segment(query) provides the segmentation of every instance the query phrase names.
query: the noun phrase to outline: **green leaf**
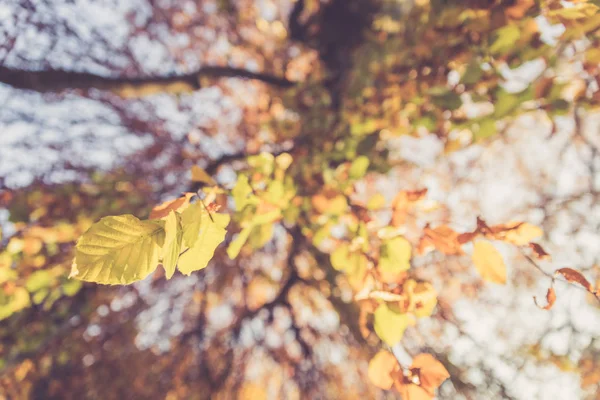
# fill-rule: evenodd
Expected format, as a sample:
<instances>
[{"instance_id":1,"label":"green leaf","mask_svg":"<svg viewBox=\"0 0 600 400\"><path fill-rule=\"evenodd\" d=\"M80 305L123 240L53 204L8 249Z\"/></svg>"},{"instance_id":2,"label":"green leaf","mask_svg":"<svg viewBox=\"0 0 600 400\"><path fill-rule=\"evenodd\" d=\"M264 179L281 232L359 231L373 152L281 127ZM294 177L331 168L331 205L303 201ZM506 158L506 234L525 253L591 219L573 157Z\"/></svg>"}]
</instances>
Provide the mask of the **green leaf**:
<instances>
[{"instance_id":1,"label":"green leaf","mask_svg":"<svg viewBox=\"0 0 600 400\"><path fill-rule=\"evenodd\" d=\"M227 253L230 259L235 259L241 250L241 249L246 242L251 232L255 225L251 225L244 228L228 246Z\"/></svg>"},{"instance_id":2,"label":"green leaf","mask_svg":"<svg viewBox=\"0 0 600 400\"><path fill-rule=\"evenodd\" d=\"M387 241L382 245L380 251L379 268L383 273L397 274L407 270L410 268L411 246L409 242L402 237L396 237Z\"/></svg>"},{"instance_id":3,"label":"green leaf","mask_svg":"<svg viewBox=\"0 0 600 400\"><path fill-rule=\"evenodd\" d=\"M220 214L214 213L209 215L207 211L200 214L199 231L196 240L191 247L180 256L177 268L183 274L188 275L194 271L200 270L206 267L213 256L215 250L224 239L226 234L226 228L230 220L230 216L226 214ZM184 232L184 241L185 239L185 230Z\"/></svg>"},{"instance_id":4,"label":"green leaf","mask_svg":"<svg viewBox=\"0 0 600 400\"><path fill-rule=\"evenodd\" d=\"M409 315L405 313L400 313L393 310L384 303L381 303L374 313L374 330L380 339L390 346L393 346L401 340L406 329L413 322L413 318Z\"/></svg>"},{"instance_id":5,"label":"green leaf","mask_svg":"<svg viewBox=\"0 0 600 400\"><path fill-rule=\"evenodd\" d=\"M359 179L363 177L366 173L370 163L369 158L365 156L359 156L353 161L349 170L349 175L351 179Z\"/></svg>"},{"instance_id":6,"label":"green leaf","mask_svg":"<svg viewBox=\"0 0 600 400\"><path fill-rule=\"evenodd\" d=\"M105 284L128 284L145 278L156 269L165 234L162 221L142 221L132 215L123 215L102 218L99 222L95 223L79 240L76 246L76 253L70 276L80 280Z\"/></svg>"},{"instance_id":7,"label":"green leaf","mask_svg":"<svg viewBox=\"0 0 600 400\"><path fill-rule=\"evenodd\" d=\"M165 271L166 278L170 279L174 274L182 245L183 231L181 227L180 215L172 210L165 219L165 240L162 253L162 264Z\"/></svg>"},{"instance_id":8,"label":"green leaf","mask_svg":"<svg viewBox=\"0 0 600 400\"><path fill-rule=\"evenodd\" d=\"M468 85L478 83L483 75L483 71L481 68L480 63L476 61L473 61L468 64L464 73L461 79L461 83Z\"/></svg>"},{"instance_id":9,"label":"green leaf","mask_svg":"<svg viewBox=\"0 0 600 400\"><path fill-rule=\"evenodd\" d=\"M519 108L520 105L526 101L533 99L533 94L532 85L522 92L513 94L502 90L497 91L497 96L495 104L494 116L498 119L502 118L512 113Z\"/></svg>"},{"instance_id":10,"label":"green leaf","mask_svg":"<svg viewBox=\"0 0 600 400\"><path fill-rule=\"evenodd\" d=\"M456 92L445 89L442 91L434 91L431 93L432 97L432 103L441 108L445 110L455 110L461 107L462 103L460 96Z\"/></svg>"}]
</instances>

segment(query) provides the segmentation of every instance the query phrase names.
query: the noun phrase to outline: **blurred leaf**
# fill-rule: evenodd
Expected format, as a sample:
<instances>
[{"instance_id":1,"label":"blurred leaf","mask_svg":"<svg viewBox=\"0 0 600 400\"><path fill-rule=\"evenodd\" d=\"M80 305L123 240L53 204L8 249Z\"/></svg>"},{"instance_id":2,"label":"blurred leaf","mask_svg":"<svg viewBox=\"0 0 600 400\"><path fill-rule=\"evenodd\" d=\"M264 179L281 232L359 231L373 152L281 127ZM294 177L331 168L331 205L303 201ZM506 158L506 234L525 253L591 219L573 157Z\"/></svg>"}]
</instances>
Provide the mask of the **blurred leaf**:
<instances>
[{"instance_id":1,"label":"blurred leaf","mask_svg":"<svg viewBox=\"0 0 600 400\"><path fill-rule=\"evenodd\" d=\"M537 301L537 299L534 295L534 301L537 306L545 310L547 310L551 309L554 304L556 300L556 295L555 291L553 287L550 287L547 291L546 298L547 304L544 306L540 306Z\"/></svg>"},{"instance_id":2,"label":"blurred leaf","mask_svg":"<svg viewBox=\"0 0 600 400\"><path fill-rule=\"evenodd\" d=\"M239 175L235 186L232 190L232 195L236 206L236 210L239 211L243 210L248 204L254 204L255 200L255 196L252 195L253 191L249 183L247 176L243 175Z\"/></svg>"},{"instance_id":3,"label":"blurred leaf","mask_svg":"<svg viewBox=\"0 0 600 400\"><path fill-rule=\"evenodd\" d=\"M443 365L430 354L423 353L416 356L413 360L411 367L411 369L417 369L419 372L419 376L420 386L430 392L434 392L444 381L450 377L449 373Z\"/></svg>"},{"instance_id":4,"label":"blurred leaf","mask_svg":"<svg viewBox=\"0 0 600 400\"><path fill-rule=\"evenodd\" d=\"M370 163L368 157L364 156L358 156L352 163L349 171L349 175L351 179L359 179L363 177L366 173Z\"/></svg>"},{"instance_id":5,"label":"blurred leaf","mask_svg":"<svg viewBox=\"0 0 600 400\"><path fill-rule=\"evenodd\" d=\"M191 169L191 179L193 182L197 182L204 183L211 186L215 186L217 184L215 180L203 169L197 165L193 165Z\"/></svg>"},{"instance_id":6,"label":"blurred leaf","mask_svg":"<svg viewBox=\"0 0 600 400\"><path fill-rule=\"evenodd\" d=\"M402 237L397 237L386 241L382 244L378 267L384 274L398 274L409 269L410 268L411 250L411 246L409 242Z\"/></svg>"},{"instance_id":7,"label":"blurred leaf","mask_svg":"<svg viewBox=\"0 0 600 400\"><path fill-rule=\"evenodd\" d=\"M475 141L478 141L486 139L496 134L497 133L496 118L494 117L489 117L481 120L477 123L478 127L477 129L473 131L473 136Z\"/></svg>"},{"instance_id":8,"label":"blurred leaf","mask_svg":"<svg viewBox=\"0 0 600 400\"><path fill-rule=\"evenodd\" d=\"M391 353L381 349L369 362L368 372L368 376L371 382L376 386L382 389L388 390L392 387L394 380L391 373L397 372L400 367L396 357Z\"/></svg>"},{"instance_id":9,"label":"blurred leaf","mask_svg":"<svg viewBox=\"0 0 600 400\"><path fill-rule=\"evenodd\" d=\"M490 242L480 240L475 242L472 257L473 262L479 273L484 280L494 283L502 284L506 284L506 268L502 256Z\"/></svg>"},{"instance_id":10,"label":"blurred leaf","mask_svg":"<svg viewBox=\"0 0 600 400\"><path fill-rule=\"evenodd\" d=\"M25 286L27 290L31 293L46 287L50 286L53 280L52 275L48 271L44 270L39 270L41 271L36 271L31 274L27 279Z\"/></svg>"},{"instance_id":11,"label":"blurred leaf","mask_svg":"<svg viewBox=\"0 0 600 400\"><path fill-rule=\"evenodd\" d=\"M520 223L516 229L512 229L507 231L503 240L510 243L520 246L525 246L534 239L539 237L543 235L543 230L537 226L527 223Z\"/></svg>"},{"instance_id":12,"label":"blurred leaf","mask_svg":"<svg viewBox=\"0 0 600 400\"><path fill-rule=\"evenodd\" d=\"M387 306L386 303L381 303L374 313L374 328L376 333L380 339L390 346L394 346L402 339L405 329L413 323L412 317L407 314L394 311Z\"/></svg>"},{"instance_id":13,"label":"blurred leaf","mask_svg":"<svg viewBox=\"0 0 600 400\"><path fill-rule=\"evenodd\" d=\"M519 27L515 24L510 24L500 28L494 32L495 39L494 40L489 48L489 52L494 55L503 55L509 51L514 50L515 46L521 35Z\"/></svg>"},{"instance_id":14,"label":"blurred leaf","mask_svg":"<svg viewBox=\"0 0 600 400\"><path fill-rule=\"evenodd\" d=\"M251 225L244 228L235 238L228 246L227 253L230 259L235 259L241 250L241 249L246 242L254 226Z\"/></svg>"}]
</instances>

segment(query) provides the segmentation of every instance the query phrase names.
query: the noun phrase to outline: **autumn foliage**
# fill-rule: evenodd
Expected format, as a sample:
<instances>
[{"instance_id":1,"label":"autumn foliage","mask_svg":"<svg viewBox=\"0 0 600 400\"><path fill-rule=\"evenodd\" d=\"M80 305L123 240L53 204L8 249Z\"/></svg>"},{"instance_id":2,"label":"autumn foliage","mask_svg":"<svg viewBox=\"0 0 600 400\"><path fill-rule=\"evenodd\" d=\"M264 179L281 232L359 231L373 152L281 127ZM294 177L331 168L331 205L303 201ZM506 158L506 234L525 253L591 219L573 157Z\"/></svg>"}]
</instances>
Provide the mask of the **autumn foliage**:
<instances>
[{"instance_id":1,"label":"autumn foliage","mask_svg":"<svg viewBox=\"0 0 600 400\"><path fill-rule=\"evenodd\" d=\"M600 104L600 7L595 1L418 1L399 12L394 1L357 2L357 11L338 2L297 1L304 5L299 18L307 25L302 34L292 32L292 24L262 20L254 26L221 1L219 12L259 31L245 39L250 42L268 33L279 46L287 40L297 44L302 56L280 73L281 80L265 79L277 89L262 92L260 105L244 104L248 118L241 151L206 161L187 148L177 158L177 185L157 194L144 177L117 172L99 174L80 186L57 191L48 185L29 192L5 190L2 200L14 222L14 233L3 239L0 255L0 319L11 321L32 308L54 313L67 298L110 289L99 285L131 285L141 281L156 283L211 270L235 271L240 281L227 274L210 277L232 298L243 292L246 315L231 319L230 333L239 336L245 319L252 319L263 308L274 315L277 307L317 309L318 295L331 300L347 326L354 327L361 354L369 360L366 374L372 386L409 400L433 399L452 374L452 363L427 348L406 358L396 357L408 332L442 311L439 291L451 274L442 268L428 275L414 265L451 262L460 264L478 288L488 285L509 285L522 278L508 260L516 253L521 262L538 271L546 292L530 292L541 313L550 311L561 300L554 287L557 281L582 289L595 301L600 299L600 288L573 264L549 272L541 267L553 258L543 247L544 229L523 219L489 222L477 217L468 228L452 224L450 203L426 185L408 187L394 171L399 164L392 151L399 138L433 134L443 143L442 157L451 157L455 151L492 142L514 120L529 113L540 113L554 125L559 117L582 110L594 111ZM332 12L347 13L346 18L364 14L359 38L349 37L334 50L310 35L332 35L337 26L325 24ZM114 97L139 98L165 90L174 95L196 90L190 82L180 82L166 89L157 82L149 86L112 88ZM543 67L536 77L516 88L507 87L505 73L534 61ZM560 70L570 57L576 57L586 77L575 81L563 80ZM253 258L268 253L260 264L281 262L285 267L279 275L256 274ZM260 387L243 385L241 398L267 398ZM10 356L14 374L32 369L17 355ZM564 27L563 32L547 40L541 22ZM188 300L201 305L216 302L215 296L199 292ZM310 353L311 347L295 327L301 356ZM257 53L283 57L286 53L273 44ZM280 353L276 356L298 365L303 357ZM224 350L206 361L222 368ZM201 317L195 334L202 336L206 317ZM190 393L183 389L168 398L184 398ZM600 381L587 364L591 383ZM181 139L195 147L193 134ZM177 20L184 25L189 17L183 13ZM243 78L261 79L255 72ZM211 76L197 79L210 84ZM295 318L302 319L303 311L296 311Z\"/></svg>"}]
</instances>

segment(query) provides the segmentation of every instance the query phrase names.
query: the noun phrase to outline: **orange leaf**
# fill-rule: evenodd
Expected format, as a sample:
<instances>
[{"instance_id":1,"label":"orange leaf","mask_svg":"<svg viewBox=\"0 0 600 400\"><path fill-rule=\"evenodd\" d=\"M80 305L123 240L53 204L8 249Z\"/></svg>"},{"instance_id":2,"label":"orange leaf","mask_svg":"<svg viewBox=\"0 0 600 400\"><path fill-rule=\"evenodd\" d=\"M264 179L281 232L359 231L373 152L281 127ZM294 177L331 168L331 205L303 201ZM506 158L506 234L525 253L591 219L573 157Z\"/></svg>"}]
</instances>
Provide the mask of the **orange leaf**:
<instances>
[{"instance_id":1,"label":"orange leaf","mask_svg":"<svg viewBox=\"0 0 600 400\"><path fill-rule=\"evenodd\" d=\"M416 356L410 369L419 369L420 385L421 387L430 392L435 391L444 381L450 377L449 373L443 365L430 354L423 353Z\"/></svg>"},{"instance_id":2,"label":"orange leaf","mask_svg":"<svg viewBox=\"0 0 600 400\"><path fill-rule=\"evenodd\" d=\"M159 219L167 216L171 210L175 211L179 211L185 209L189 206L190 200L196 193L185 193L182 197L172 200L167 201L153 208L149 215L149 219Z\"/></svg>"},{"instance_id":3,"label":"orange leaf","mask_svg":"<svg viewBox=\"0 0 600 400\"><path fill-rule=\"evenodd\" d=\"M435 395L429 392L422 387L411 383L396 381L395 384L396 389L400 392L401 398L404 400L432 400Z\"/></svg>"},{"instance_id":4,"label":"orange leaf","mask_svg":"<svg viewBox=\"0 0 600 400\"><path fill-rule=\"evenodd\" d=\"M458 239L459 235L456 232L446 225L442 225L432 229L427 226L425 227L420 241L418 247L418 253L423 254L428 247L432 246L437 250L447 255L459 255L464 253L461 248L461 244Z\"/></svg>"},{"instance_id":5,"label":"orange leaf","mask_svg":"<svg viewBox=\"0 0 600 400\"><path fill-rule=\"evenodd\" d=\"M400 191L395 197L392 202L392 218L391 225L395 227L402 226L405 222L409 207L411 206L411 204L423 198L427 192L427 189L420 189L422 190L410 191Z\"/></svg>"},{"instance_id":6,"label":"orange leaf","mask_svg":"<svg viewBox=\"0 0 600 400\"><path fill-rule=\"evenodd\" d=\"M573 283L577 283L584 287L588 291L593 293L594 291L592 286L583 275L579 272L573 269L569 268L561 268L555 272L555 275L558 274L562 275L567 281Z\"/></svg>"},{"instance_id":7,"label":"orange leaf","mask_svg":"<svg viewBox=\"0 0 600 400\"><path fill-rule=\"evenodd\" d=\"M547 305L543 307L539 305L535 296L534 297L534 301L537 306L545 310L547 310L551 309L556 300L556 295L555 291L553 287L550 287L548 290L546 295Z\"/></svg>"},{"instance_id":8,"label":"orange leaf","mask_svg":"<svg viewBox=\"0 0 600 400\"><path fill-rule=\"evenodd\" d=\"M399 364L395 356L389 352L384 350L381 350L370 360L368 370L368 377L375 386L387 390L391 388L394 382L394 378L392 376L393 373L399 370Z\"/></svg>"}]
</instances>

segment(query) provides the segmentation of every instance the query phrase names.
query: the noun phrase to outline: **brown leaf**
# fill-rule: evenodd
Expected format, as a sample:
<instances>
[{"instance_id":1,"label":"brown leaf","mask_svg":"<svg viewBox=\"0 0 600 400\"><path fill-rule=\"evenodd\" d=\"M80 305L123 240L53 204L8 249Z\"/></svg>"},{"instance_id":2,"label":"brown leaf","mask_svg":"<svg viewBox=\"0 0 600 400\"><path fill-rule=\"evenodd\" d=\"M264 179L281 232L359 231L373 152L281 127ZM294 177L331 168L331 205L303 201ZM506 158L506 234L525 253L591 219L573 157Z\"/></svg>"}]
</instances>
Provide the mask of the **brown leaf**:
<instances>
[{"instance_id":1,"label":"brown leaf","mask_svg":"<svg viewBox=\"0 0 600 400\"><path fill-rule=\"evenodd\" d=\"M478 232L476 231L472 232L468 232L460 234L457 236L457 240L461 245L468 242L472 241L476 236L477 238Z\"/></svg>"},{"instance_id":2,"label":"brown leaf","mask_svg":"<svg viewBox=\"0 0 600 400\"><path fill-rule=\"evenodd\" d=\"M450 377L449 373L443 365L430 354L423 353L416 356L410 369L419 369L420 386L430 392L435 391L444 381Z\"/></svg>"},{"instance_id":3,"label":"brown leaf","mask_svg":"<svg viewBox=\"0 0 600 400\"><path fill-rule=\"evenodd\" d=\"M577 283L584 287L587 290L592 293L594 292L592 285L587 280L581 273L573 269L569 268L561 268L555 272L555 275L559 274L563 276L567 281L573 283Z\"/></svg>"},{"instance_id":4,"label":"brown leaf","mask_svg":"<svg viewBox=\"0 0 600 400\"><path fill-rule=\"evenodd\" d=\"M180 211L186 208L190 205L190 200L196 193L185 193L182 197L172 200L167 201L153 208L149 215L149 219L159 219L167 216L171 210L176 211Z\"/></svg>"},{"instance_id":5,"label":"brown leaf","mask_svg":"<svg viewBox=\"0 0 600 400\"><path fill-rule=\"evenodd\" d=\"M489 242L480 240L480 241L475 242L472 257L472 261L483 279L490 282L501 284L505 284L507 277L506 267L503 260L502 256L494 246Z\"/></svg>"},{"instance_id":6,"label":"brown leaf","mask_svg":"<svg viewBox=\"0 0 600 400\"><path fill-rule=\"evenodd\" d=\"M536 258L543 260L552 258L549 255L539 244L532 242L528 244L530 245L529 246L532 250Z\"/></svg>"},{"instance_id":7,"label":"brown leaf","mask_svg":"<svg viewBox=\"0 0 600 400\"><path fill-rule=\"evenodd\" d=\"M392 374L400 369L399 363L393 354L385 350L381 350L370 360L368 370L368 377L373 384L379 388L388 390L392 387L394 380Z\"/></svg>"},{"instance_id":8,"label":"brown leaf","mask_svg":"<svg viewBox=\"0 0 600 400\"><path fill-rule=\"evenodd\" d=\"M551 309L556 300L556 295L555 291L553 287L550 287L547 292L546 296L547 304L546 306L540 306L537 301L536 297L534 295L534 301L537 306L545 310L547 310Z\"/></svg>"},{"instance_id":9,"label":"brown leaf","mask_svg":"<svg viewBox=\"0 0 600 400\"><path fill-rule=\"evenodd\" d=\"M417 249L420 254L423 254L428 247L432 246L437 250L447 255L458 255L463 254L459 240L458 241L459 234L446 225L442 225L432 229L427 226L425 228Z\"/></svg>"}]
</instances>

